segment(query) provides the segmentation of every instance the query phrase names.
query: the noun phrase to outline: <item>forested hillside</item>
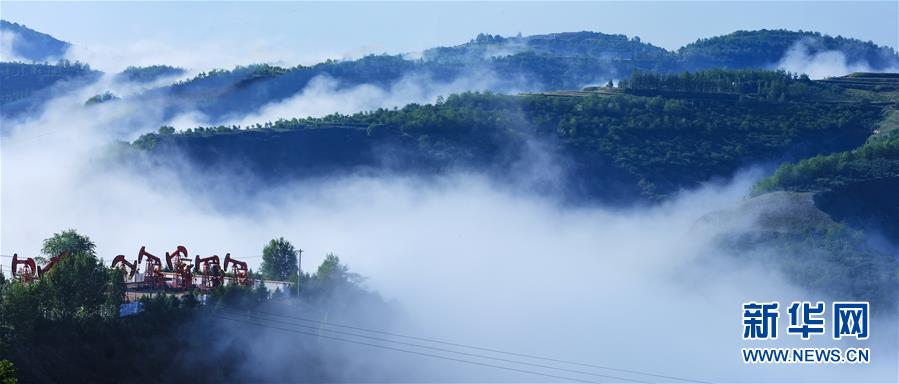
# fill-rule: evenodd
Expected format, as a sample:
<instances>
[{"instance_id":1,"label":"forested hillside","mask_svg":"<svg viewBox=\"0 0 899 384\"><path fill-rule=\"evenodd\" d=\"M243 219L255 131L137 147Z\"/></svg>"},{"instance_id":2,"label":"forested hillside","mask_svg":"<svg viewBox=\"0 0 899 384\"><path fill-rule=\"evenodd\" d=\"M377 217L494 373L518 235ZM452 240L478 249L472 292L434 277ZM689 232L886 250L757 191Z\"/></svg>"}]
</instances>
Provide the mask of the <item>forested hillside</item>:
<instances>
[{"instance_id":1,"label":"forested hillside","mask_svg":"<svg viewBox=\"0 0 899 384\"><path fill-rule=\"evenodd\" d=\"M771 176L759 182L754 188L753 197L728 212L718 213L705 218L701 223L727 229L716 240L733 255L775 265L794 281L812 290L875 303L884 311L895 311L899 270L895 256L899 248L899 136L877 135L859 148L849 151L811 157L792 164L784 164ZM732 225L736 218L750 221L752 225Z\"/></svg>"},{"instance_id":2,"label":"forested hillside","mask_svg":"<svg viewBox=\"0 0 899 384\"><path fill-rule=\"evenodd\" d=\"M633 200L658 201L683 188L691 188L717 177L730 177L737 169L761 162L795 160L822 153L847 150L863 143L879 122L882 107L864 102L830 102L844 91L781 72L748 71L740 72L708 71L669 81L655 75L635 74L626 84L650 84L664 95L636 96L628 92L645 91L649 86L622 89L580 97L559 97L543 95L508 96L489 93L463 93L429 105L411 104L403 108L315 118L281 120L252 127L201 127L177 133L166 130L140 137L133 146L160 153L173 148L182 149L201 166L214 167L237 162L270 180L376 169L424 174L458 168L485 170L500 175L534 157L532 143L537 142L568 170L564 189L576 196L614 201ZM733 97L698 97L699 90L717 89L724 78ZM680 93L683 87L693 93Z\"/></svg>"},{"instance_id":3,"label":"forested hillside","mask_svg":"<svg viewBox=\"0 0 899 384\"><path fill-rule=\"evenodd\" d=\"M230 70L213 70L201 73L193 78L149 92L141 98L161 101L169 104L171 114L195 109L207 115L220 117L251 112L269 103L282 100L301 92L314 77L325 76L338 80L340 88L369 84L385 88L404 76L418 73L435 81L450 80L460 75L459 69L452 66L439 66L426 69L416 62L405 60L400 56L372 55L353 61L328 61L311 66L299 66L287 68L264 64L240 66Z\"/></svg>"},{"instance_id":4,"label":"forested hillside","mask_svg":"<svg viewBox=\"0 0 899 384\"><path fill-rule=\"evenodd\" d=\"M14 62L0 62L0 108L0 115L4 118L10 118L24 112L38 110L44 102L65 92L96 80L100 77L101 73L92 69L86 64L62 60L53 65L47 64L29 64Z\"/></svg>"},{"instance_id":5,"label":"forested hillside","mask_svg":"<svg viewBox=\"0 0 899 384\"><path fill-rule=\"evenodd\" d=\"M715 244L723 250L723 256L744 263L763 265L788 277L790 281L810 291L847 299L870 301L879 312L895 313L899 282L899 268L895 255L898 248L884 239L884 227L872 227L869 222L857 227L861 222L834 215L834 211L821 204L819 195L811 193L778 191L753 197L728 210L709 214L697 223L696 229L716 231ZM870 198L862 194L847 194L839 197L841 205L853 208L853 218L864 218L861 208L880 205L881 212L895 206L894 199L863 202L857 200Z\"/></svg>"},{"instance_id":6,"label":"forested hillside","mask_svg":"<svg viewBox=\"0 0 899 384\"><path fill-rule=\"evenodd\" d=\"M117 80L143 83L151 82L161 78L177 76L185 73L185 69L164 65L152 65L154 66L140 67L130 66L116 75Z\"/></svg>"},{"instance_id":7,"label":"forested hillside","mask_svg":"<svg viewBox=\"0 0 899 384\"><path fill-rule=\"evenodd\" d=\"M886 46L879 46L869 41L865 42L855 39L840 36L834 37L815 32L778 30L768 30L746 31L741 30L726 35L700 39L679 49L677 53L682 63L681 70L696 70L713 67L718 68L741 69L770 67L780 61L788 50L795 46L804 50L803 54L812 55L829 51L840 52L846 57L848 64L864 64L875 70L887 70L891 68L899 68L899 59L895 50Z\"/></svg>"},{"instance_id":8,"label":"forested hillside","mask_svg":"<svg viewBox=\"0 0 899 384\"><path fill-rule=\"evenodd\" d=\"M591 32L556 33L543 35L505 37L498 35L481 34L467 43L451 47L440 47L426 50L422 57L428 61L468 63L488 59L515 55L527 52L539 56L591 58L608 63L620 61L631 64L633 69L650 69L670 71L693 71L713 68L730 69L770 69L783 58L787 51L800 43L808 55L829 51L842 52L851 64L865 63L875 70L884 70L899 66L896 50L869 42L840 36L834 37L815 32L762 29L753 31L741 30L725 35L699 39L673 52L642 41L639 37L632 37ZM640 67L647 62L655 62L654 66Z\"/></svg>"},{"instance_id":9,"label":"forested hillside","mask_svg":"<svg viewBox=\"0 0 899 384\"><path fill-rule=\"evenodd\" d=\"M595 32L582 31L581 32L556 33L543 35L504 37L499 35L481 34L467 43L450 47L437 47L423 51L423 59L427 61L462 63L480 62L489 59L515 55L527 52L538 56L571 57L587 58L606 61L619 60L664 60L670 58L671 52L651 44L642 42L638 37L630 37L623 35L614 35Z\"/></svg>"},{"instance_id":10,"label":"forested hillside","mask_svg":"<svg viewBox=\"0 0 899 384\"><path fill-rule=\"evenodd\" d=\"M754 193L759 194L775 191L813 192L817 206L836 220L884 236L893 246L899 246L899 175L899 135L894 133L875 136L857 149L828 155L820 155L805 159L793 164L784 164L771 176L761 181L755 186Z\"/></svg>"},{"instance_id":11,"label":"forested hillside","mask_svg":"<svg viewBox=\"0 0 899 384\"><path fill-rule=\"evenodd\" d=\"M72 80L97 76L97 71L92 71L88 65L77 62L61 61L54 65L44 64L33 64L0 62L0 82L4 83L0 93L0 104L4 105L22 99L27 98L39 91L60 81Z\"/></svg>"}]
</instances>

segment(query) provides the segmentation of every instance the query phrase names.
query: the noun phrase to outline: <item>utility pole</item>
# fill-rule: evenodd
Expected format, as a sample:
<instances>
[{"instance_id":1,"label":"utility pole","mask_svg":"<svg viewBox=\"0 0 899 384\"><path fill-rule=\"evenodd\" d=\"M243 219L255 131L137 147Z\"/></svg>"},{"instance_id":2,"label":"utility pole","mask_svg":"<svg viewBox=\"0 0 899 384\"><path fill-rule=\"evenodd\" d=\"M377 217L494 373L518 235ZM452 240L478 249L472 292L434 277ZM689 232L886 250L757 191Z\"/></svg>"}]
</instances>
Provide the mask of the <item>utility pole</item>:
<instances>
[{"instance_id":1,"label":"utility pole","mask_svg":"<svg viewBox=\"0 0 899 384\"><path fill-rule=\"evenodd\" d=\"M303 251L304 250L300 249L298 251L297 264L298 262L297 279L297 298L299 298L300 293L300 289L301 267L301 259Z\"/></svg>"}]
</instances>

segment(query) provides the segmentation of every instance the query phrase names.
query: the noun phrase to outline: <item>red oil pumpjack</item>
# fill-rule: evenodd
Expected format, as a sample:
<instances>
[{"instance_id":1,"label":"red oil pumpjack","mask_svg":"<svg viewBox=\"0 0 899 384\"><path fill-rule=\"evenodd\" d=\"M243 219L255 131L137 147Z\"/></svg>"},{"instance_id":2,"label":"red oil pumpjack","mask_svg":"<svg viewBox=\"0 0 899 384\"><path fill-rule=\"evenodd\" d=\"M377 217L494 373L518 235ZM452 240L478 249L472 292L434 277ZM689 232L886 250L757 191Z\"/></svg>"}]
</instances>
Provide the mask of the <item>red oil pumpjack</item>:
<instances>
[{"instance_id":1,"label":"red oil pumpjack","mask_svg":"<svg viewBox=\"0 0 899 384\"><path fill-rule=\"evenodd\" d=\"M38 277L42 277L46 273L48 272L57 264L64 258L68 256L68 251L64 251L60 252L57 256L51 257L48 263L43 267L37 266L37 273Z\"/></svg>"},{"instance_id":2,"label":"red oil pumpjack","mask_svg":"<svg viewBox=\"0 0 899 384\"><path fill-rule=\"evenodd\" d=\"M11 268L13 277L20 278L22 282L27 284L34 280L38 269L33 258L27 258L23 260L19 260L17 254L14 253L12 260ZM21 264L22 268L18 268Z\"/></svg>"},{"instance_id":3,"label":"red oil pumpjack","mask_svg":"<svg viewBox=\"0 0 899 384\"><path fill-rule=\"evenodd\" d=\"M177 269L178 264L183 262L182 258L189 260L189 255L186 248L180 244L173 253L166 252L166 260L168 268L173 271ZM175 258L175 263L171 262Z\"/></svg>"},{"instance_id":4,"label":"red oil pumpjack","mask_svg":"<svg viewBox=\"0 0 899 384\"><path fill-rule=\"evenodd\" d=\"M138 264L142 264L144 256L147 259L144 270L144 282L153 287L159 288L163 287L165 283L162 268L161 259L145 251L145 246L142 246L139 252L138 259Z\"/></svg>"},{"instance_id":5,"label":"red oil pumpjack","mask_svg":"<svg viewBox=\"0 0 899 384\"><path fill-rule=\"evenodd\" d=\"M189 254L185 246L179 245L173 253L166 252L166 260L168 268L173 271L175 275L172 284L173 288L189 289L193 287L193 277L192 270L193 266L189 264Z\"/></svg>"},{"instance_id":6,"label":"red oil pumpjack","mask_svg":"<svg viewBox=\"0 0 899 384\"><path fill-rule=\"evenodd\" d=\"M201 283L200 287L208 289L217 287L222 284L223 277L223 273L220 263L219 256L215 255L201 259L199 255L195 255L195 267L198 268L201 274ZM200 265L202 265L202 269L200 269Z\"/></svg>"},{"instance_id":7,"label":"red oil pumpjack","mask_svg":"<svg viewBox=\"0 0 899 384\"><path fill-rule=\"evenodd\" d=\"M241 285L249 285L250 281L248 277L248 267L246 262L240 261L235 259L230 256L230 253L227 253L224 260L224 268L226 272L230 263L232 268L231 270L235 277L238 284Z\"/></svg>"},{"instance_id":8,"label":"red oil pumpjack","mask_svg":"<svg viewBox=\"0 0 899 384\"><path fill-rule=\"evenodd\" d=\"M117 255L112 262L112 267L118 267L128 272L127 280L132 280L137 271L138 263L137 261L131 262L127 262L125 255Z\"/></svg>"}]
</instances>

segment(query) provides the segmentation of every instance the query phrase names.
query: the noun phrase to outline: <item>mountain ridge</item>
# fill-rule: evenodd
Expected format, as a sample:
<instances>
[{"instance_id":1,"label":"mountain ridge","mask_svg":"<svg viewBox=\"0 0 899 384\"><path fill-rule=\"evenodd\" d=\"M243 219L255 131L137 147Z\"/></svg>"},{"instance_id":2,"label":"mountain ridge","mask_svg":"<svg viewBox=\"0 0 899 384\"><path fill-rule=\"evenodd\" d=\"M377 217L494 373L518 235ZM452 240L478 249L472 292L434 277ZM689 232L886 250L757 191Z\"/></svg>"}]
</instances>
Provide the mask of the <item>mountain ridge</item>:
<instances>
[{"instance_id":1,"label":"mountain ridge","mask_svg":"<svg viewBox=\"0 0 899 384\"><path fill-rule=\"evenodd\" d=\"M499 92L524 91L539 92L557 89L573 89L628 77L634 71L677 72L726 67L769 69L776 64L770 45L784 51L801 39L820 39L822 43L807 49L807 54L816 54L825 49L846 49L849 62L861 62L870 57L881 58L873 63L876 68L899 67L899 57L892 48L854 39L836 38L812 32L777 30L744 31L698 40L673 52L634 37L585 31L509 37L481 34L464 44L427 49L419 60L402 55L368 55L358 59L337 61L331 60L308 66L282 67L265 64L238 66L230 70L209 70L193 78L151 90L136 96L142 102L163 102L168 117L190 110L197 110L214 122L258 110L267 104L283 101L300 93L314 78L325 77L331 79L339 90L366 84L386 89L405 78L429 79L424 90L466 80L475 73L492 79L489 83L474 79L471 83L480 83L481 90ZM733 57L745 58L748 54L753 65L722 65L735 61ZM4 108L5 118L23 109ZM768 44L757 44L760 39L773 40ZM130 78L130 74L122 73L119 78ZM721 49L710 49L716 44L722 44ZM7 89L15 93L19 89Z\"/></svg>"},{"instance_id":2,"label":"mountain ridge","mask_svg":"<svg viewBox=\"0 0 899 384\"><path fill-rule=\"evenodd\" d=\"M9 44L10 52L3 52L6 54L11 54L17 57L34 62L54 61L63 58L72 44L59 40L52 36L29 28L24 25L0 19L0 35L6 35L10 37L4 37L4 44Z\"/></svg>"}]
</instances>

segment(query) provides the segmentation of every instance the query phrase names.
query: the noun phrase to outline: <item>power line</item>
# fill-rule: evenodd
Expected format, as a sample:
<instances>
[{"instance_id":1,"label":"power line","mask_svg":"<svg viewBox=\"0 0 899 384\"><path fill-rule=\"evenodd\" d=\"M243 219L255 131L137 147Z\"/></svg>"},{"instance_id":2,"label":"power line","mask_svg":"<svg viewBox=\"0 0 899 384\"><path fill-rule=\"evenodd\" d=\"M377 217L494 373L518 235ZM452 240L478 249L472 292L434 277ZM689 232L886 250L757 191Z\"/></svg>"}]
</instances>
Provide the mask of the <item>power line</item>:
<instances>
[{"instance_id":1,"label":"power line","mask_svg":"<svg viewBox=\"0 0 899 384\"><path fill-rule=\"evenodd\" d=\"M467 356L494 360L511 363L561 371L610 379L620 380L639 383L646 383L641 381L616 376L606 375L591 372L568 369L528 362L501 358L480 354L470 353L435 347L420 344L410 343L347 332L321 328L265 318L256 316L255 319L265 321L278 323L344 335L357 337L403 345L451 353ZM236 311L230 310L225 310L233 313Z\"/></svg>"},{"instance_id":2,"label":"power line","mask_svg":"<svg viewBox=\"0 0 899 384\"><path fill-rule=\"evenodd\" d=\"M33 140L45 137L62 132L62 129L53 129L55 130L46 131L40 134L34 135L29 137L8 139L4 140L5 142L1 145L6 147L19 145L22 143L26 143Z\"/></svg>"},{"instance_id":3,"label":"power line","mask_svg":"<svg viewBox=\"0 0 899 384\"><path fill-rule=\"evenodd\" d=\"M293 329L279 327L261 323L225 317L220 317L221 319L232 321L289 332L317 337L327 339L351 343L385 349L429 357L488 367L536 375L569 381L587 383L593 383L590 381L545 373L515 368L474 361L455 358L445 356L410 350L352 340L306 332Z\"/></svg>"},{"instance_id":4,"label":"power line","mask_svg":"<svg viewBox=\"0 0 899 384\"><path fill-rule=\"evenodd\" d=\"M599 365L577 362L500 350L438 340L429 338L412 336L389 332L316 320L295 316L285 315L261 311L250 311L256 313L325 325L368 332L421 341L490 352L560 363L608 370L620 372L690 382L707 383L699 380L663 375ZM514 360L506 359L483 355L463 352L411 343L409 343L328 329L326 329L259 317L260 320L285 324L346 335L434 350L474 357L484 358L525 365L574 373L635 382L642 382L626 378L568 369ZM0 255L0 257L12 258L12 255ZM260 256L244 258L254 258Z\"/></svg>"},{"instance_id":5,"label":"power line","mask_svg":"<svg viewBox=\"0 0 899 384\"><path fill-rule=\"evenodd\" d=\"M453 346L509 355L528 358L567 364L608 370L667 379L706 384L710 384L704 381L686 378L651 373L633 370L612 367L552 358L541 356L519 353L451 342L429 338L412 336L360 327L328 322L295 316L279 314L261 311L253 311L262 314L292 319L325 325L362 331L409 339Z\"/></svg>"}]
</instances>

